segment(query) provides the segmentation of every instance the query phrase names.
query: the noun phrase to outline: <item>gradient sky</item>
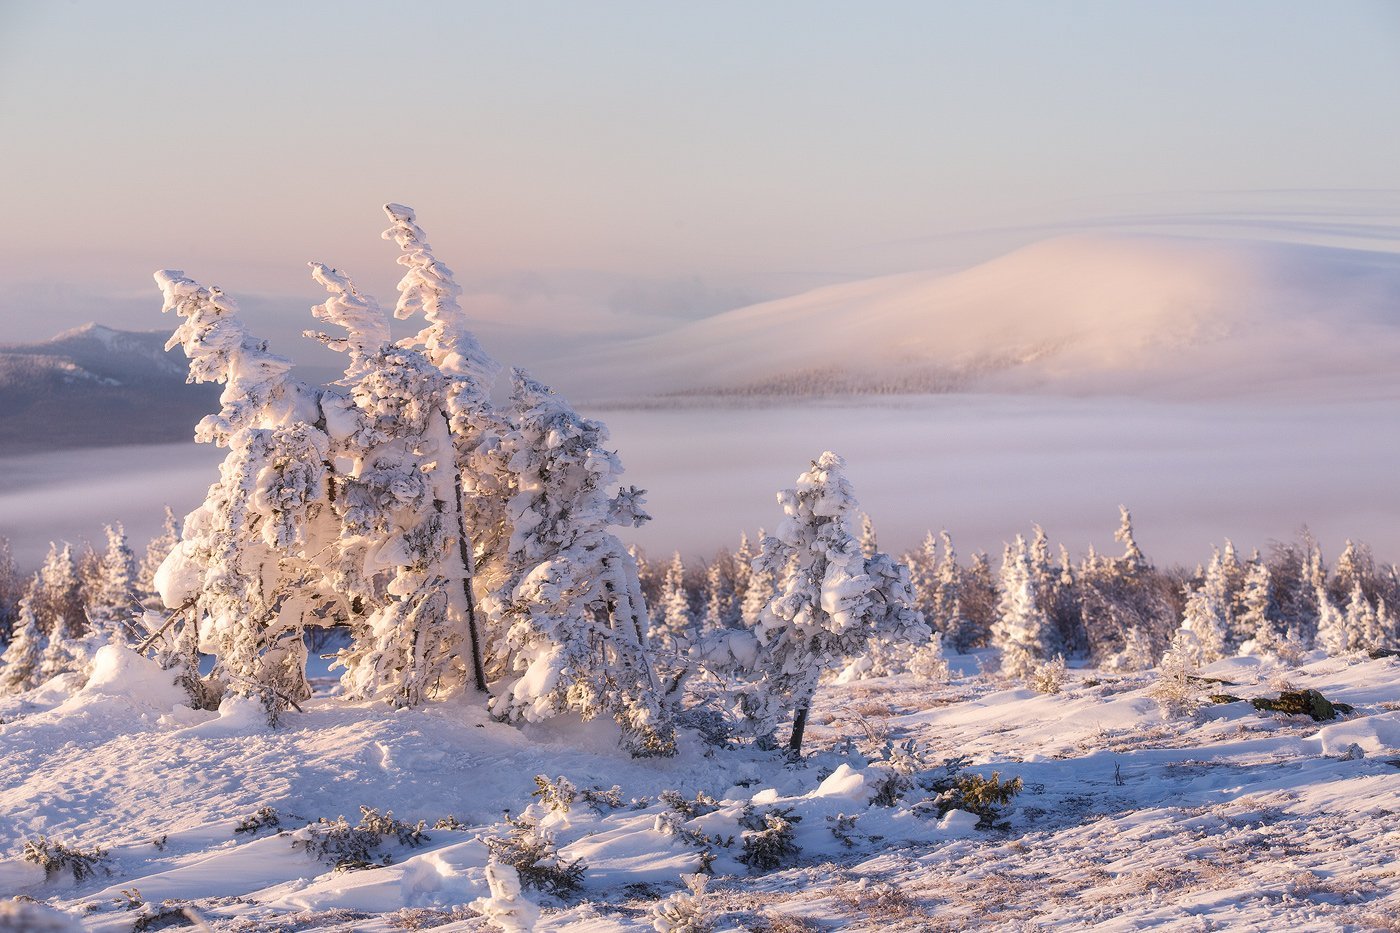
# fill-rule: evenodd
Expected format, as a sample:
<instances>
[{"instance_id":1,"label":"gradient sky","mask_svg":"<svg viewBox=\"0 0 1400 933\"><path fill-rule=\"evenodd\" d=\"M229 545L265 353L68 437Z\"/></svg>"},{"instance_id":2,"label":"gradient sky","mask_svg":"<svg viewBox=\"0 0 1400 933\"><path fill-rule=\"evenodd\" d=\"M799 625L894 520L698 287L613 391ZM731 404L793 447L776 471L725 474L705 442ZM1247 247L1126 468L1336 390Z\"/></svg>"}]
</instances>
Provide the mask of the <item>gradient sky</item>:
<instances>
[{"instance_id":1,"label":"gradient sky","mask_svg":"<svg viewBox=\"0 0 1400 933\"><path fill-rule=\"evenodd\" d=\"M397 280L378 205L389 199L415 205L439 252L469 281L591 289L663 312L697 313L830 280L963 261L969 231L1025 227L1197 206L1297 217L1340 198L1363 215L1373 203L1400 217L1400 4L1389 2L1018 2L520 3L480 2L0 2L0 204L0 340L31 339L103 314L120 326L162 327L150 271L171 265L242 295L317 297L303 264L312 258L343 266L384 298Z\"/></svg>"}]
</instances>

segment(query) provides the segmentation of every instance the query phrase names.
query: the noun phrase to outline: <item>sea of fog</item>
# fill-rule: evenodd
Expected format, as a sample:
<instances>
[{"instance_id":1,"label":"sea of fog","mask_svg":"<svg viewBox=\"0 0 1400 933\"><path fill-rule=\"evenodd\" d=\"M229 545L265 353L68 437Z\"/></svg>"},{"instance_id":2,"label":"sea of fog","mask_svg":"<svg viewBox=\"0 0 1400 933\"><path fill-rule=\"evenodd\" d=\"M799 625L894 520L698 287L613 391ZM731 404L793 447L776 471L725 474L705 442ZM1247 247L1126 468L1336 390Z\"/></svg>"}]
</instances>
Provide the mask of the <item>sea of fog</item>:
<instances>
[{"instance_id":1,"label":"sea of fog","mask_svg":"<svg viewBox=\"0 0 1400 933\"><path fill-rule=\"evenodd\" d=\"M1321 402L1302 405L1265 401L1161 402L1127 399L948 395L855 403L811 403L766 407L602 411L628 471L626 481L647 489L653 523L624 535L654 554L707 554L736 542L740 531L774 527L782 516L773 497L826 448L844 455L857 496L876 524L883 548L897 552L917 544L927 530L949 529L964 556L974 548L999 552L1002 542L1039 524L1077 555L1089 545L1112 552L1119 503L1132 507L1141 546L1159 563L1196 563L1209 557L1210 545L1230 536L1244 551L1290 537L1306 523L1332 557L1348 537L1368 542L1387 561L1400 559L1400 490L1395 479L1400 447L1394 401ZM224 451L191 443L57 452L0 458L0 535L10 538L21 565L36 565L51 540L101 542L103 522L122 521L138 550L157 530L165 503L182 515L200 503Z\"/></svg>"}]
</instances>

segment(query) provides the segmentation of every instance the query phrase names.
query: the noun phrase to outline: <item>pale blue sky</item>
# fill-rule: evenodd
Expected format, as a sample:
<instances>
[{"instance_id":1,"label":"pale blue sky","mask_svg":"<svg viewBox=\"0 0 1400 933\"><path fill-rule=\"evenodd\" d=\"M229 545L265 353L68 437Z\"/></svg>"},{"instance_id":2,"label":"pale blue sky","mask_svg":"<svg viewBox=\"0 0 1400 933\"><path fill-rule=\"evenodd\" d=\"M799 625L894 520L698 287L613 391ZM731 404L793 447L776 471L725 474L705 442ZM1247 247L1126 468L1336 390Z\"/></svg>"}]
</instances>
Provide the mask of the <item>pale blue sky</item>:
<instances>
[{"instance_id":1,"label":"pale blue sky","mask_svg":"<svg viewBox=\"0 0 1400 933\"><path fill-rule=\"evenodd\" d=\"M303 263L312 258L347 267L383 296L396 280L377 205L388 199L416 205L438 248L466 278L587 269L613 280L700 281L726 295L793 290L807 283L960 261L960 232L1179 210L1247 210L1253 218L1347 205L1362 215L1374 201L1393 214L1400 182L1400 3L1172 2L370 3L0 2L0 204L0 342L40 335L106 309L124 326L154 297L149 272L170 265L244 295L315 295Z\"/></svg>"}]
</instances>

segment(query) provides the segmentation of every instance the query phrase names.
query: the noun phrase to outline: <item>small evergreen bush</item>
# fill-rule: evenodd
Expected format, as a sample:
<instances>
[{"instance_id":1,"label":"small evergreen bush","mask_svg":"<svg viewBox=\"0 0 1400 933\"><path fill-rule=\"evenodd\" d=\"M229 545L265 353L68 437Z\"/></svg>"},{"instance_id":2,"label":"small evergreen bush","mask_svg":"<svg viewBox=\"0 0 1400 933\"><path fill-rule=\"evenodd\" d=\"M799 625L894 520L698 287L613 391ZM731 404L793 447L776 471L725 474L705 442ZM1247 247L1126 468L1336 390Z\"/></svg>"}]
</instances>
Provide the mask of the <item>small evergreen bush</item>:
<instances>
[{"instance_id":1,"label":"small evergreen bush","mask_svg":"<svg viewBox=\"0 0 1400 933\"><path fill-rule=\"evenodd\" d=\"M505 836L489 836L483 840L492 858L497 862L515 869L522 885L563 898L576 893L581 887L586 864L582 859L566 860L560 857L552 834L524 819L510 820L512 828Z\"/></svg>"},{"instance_id":2,"label":"small evergreen bush","mask_svg":"<svg viewBox=\"0 0 1400 933\"><path fill-rule=\"evenodd\" d=\"M96 847L87 851L50 839L44 835L34 839L26 840L23 847L22 859L37 865L45 871L46 879L51 879L64 872L71 872L75 881L80 882L94 876L99 868L109 872L105 864L109 857L107 851Z\"/></svg>"}]
</instances>

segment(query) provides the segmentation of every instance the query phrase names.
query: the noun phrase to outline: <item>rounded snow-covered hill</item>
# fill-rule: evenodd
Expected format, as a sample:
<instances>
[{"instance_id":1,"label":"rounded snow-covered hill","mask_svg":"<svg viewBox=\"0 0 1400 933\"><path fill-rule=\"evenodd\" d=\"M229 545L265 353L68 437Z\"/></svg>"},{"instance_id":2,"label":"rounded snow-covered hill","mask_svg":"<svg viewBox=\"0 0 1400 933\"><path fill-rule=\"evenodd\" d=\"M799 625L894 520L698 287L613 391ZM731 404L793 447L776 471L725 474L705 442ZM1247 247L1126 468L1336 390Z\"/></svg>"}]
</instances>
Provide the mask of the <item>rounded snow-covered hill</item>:
<instances>
[{"instance_id":1,"label":"rounded snow-covered hill","mask_svg":"<svg viewBox=\"0 0 1400 933\"><path fill-rule=\"evenodd\" d=\"M590 396L801 395L1039 390L1056 392L1163 391L1174 395L1313 387L1327 381L1381 378L1388 382L1400 347L1400 255L1287 243L1130 235L1085 235L1051 239L952 274L921 271L836 285L735 310L618 347L587 364L575 383Z\"/></svg>"}]
</instances>

